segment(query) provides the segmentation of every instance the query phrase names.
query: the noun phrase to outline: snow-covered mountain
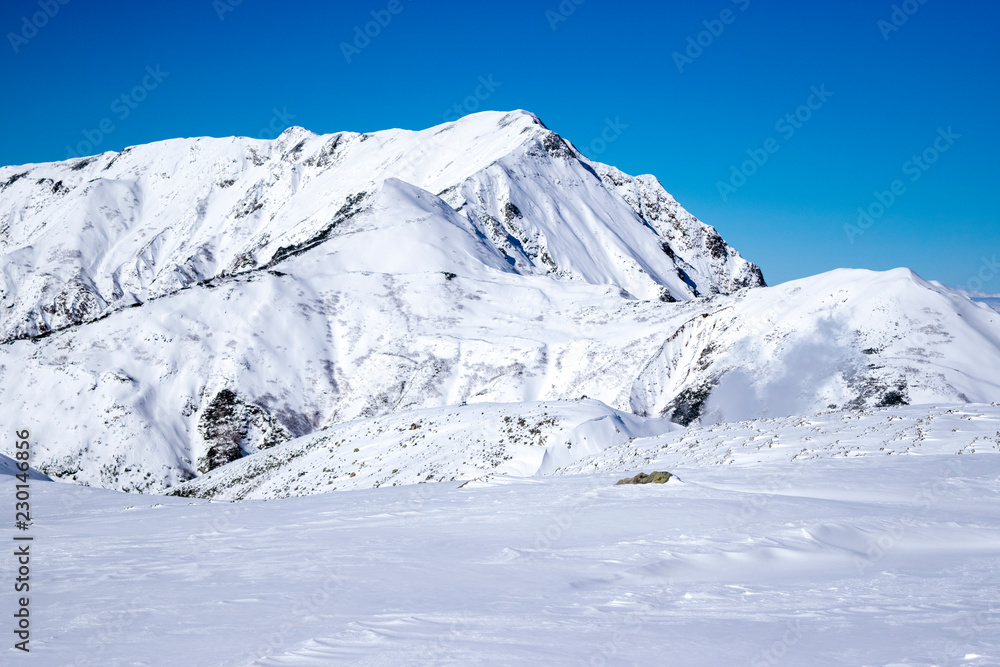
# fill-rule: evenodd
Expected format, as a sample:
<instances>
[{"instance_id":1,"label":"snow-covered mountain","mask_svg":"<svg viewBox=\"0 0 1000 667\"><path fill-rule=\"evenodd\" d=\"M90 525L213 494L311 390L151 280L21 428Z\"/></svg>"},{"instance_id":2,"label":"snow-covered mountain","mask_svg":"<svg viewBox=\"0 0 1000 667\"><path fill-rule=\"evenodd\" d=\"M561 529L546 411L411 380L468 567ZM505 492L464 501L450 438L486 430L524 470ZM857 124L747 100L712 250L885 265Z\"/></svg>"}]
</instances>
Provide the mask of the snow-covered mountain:
<instances>
[{"instance_id":1,"label":"snow-covered mountain","mask_svg":"<svg viewBox=\"0 0 1000 667\"><path fill-rule=\"evenodd\" d=\"M273 141L237 137L170 140L63 162L0 168L0 255L4 308L0 313L0 339L29 337L82 322L212 278L260 269L332 238L357 234L358 228L344 223L363 210L383 221L401 206L433 212L435 220L403 237L383 224L381 238L364 237L366 243L379 243L358 254L352 247L353 262L368 268L386 252L412 260L392 269L461 270L459 263L437 261L463 238L490 267L527 275L554 275L600 285L614 285L640 298L685 299L763 284L762 273L723 241L716 231L688 214L651 176L635 178L587 159L528 112L485 112L419 132L392 130L370 134L342 133L320 136L295 126ZM422 234L428 258L406 244Z\"/></svg>"},{"instance_id":2,"label":"snow-covered mountain","mask_svg":"<svg viewBox=\"0 0 1000 667\"><path fill-rule=\"evenodd\" d=\"M758 269L677 204L652 177L632 177L588 159L526 112L479 114L429 130L317 136L294 127L273 142L236 138L168 141L77 161L0 169L0 215L5 308L0 313L0 414L6 422L33 420L34 466L54 478L127 491L158 492L291 439L380 429L428 408L464 439L495 440L505 417L528 419L547 401L558 418L550 433L561 467L592 451L564 434L594 419L669 429L661 417L682 424L922 402L989 402L1000 398L1000 314L902 270L881 273L841 270L767 289ZM445 450L430 456L393 450L394 481L372 466L354 480L369 485L411 481L430 465L439 479L480 475L487 459ZM605 447L640 434L630 427L598 440Z\"/></svg>"},{"instance_id":3,"label":"snow-covered mountain","mask_svg":"<svg viewBox=\"0 0 1000 667\"><path fill-rule=\"evenodd\" d=\"M658 355L651 359L635 384L630 409L639 415L664 414L683 424L699 418L722 423L765 416L806 415L823 408L834 409L913 404L985 402L1000 398L1000 317L989 308L921 278L908 269L879 272L843 269L761 290L749 291L718 301L718 309L704 317L694 318L666 339Z\"/></svg>"}]
</instances>

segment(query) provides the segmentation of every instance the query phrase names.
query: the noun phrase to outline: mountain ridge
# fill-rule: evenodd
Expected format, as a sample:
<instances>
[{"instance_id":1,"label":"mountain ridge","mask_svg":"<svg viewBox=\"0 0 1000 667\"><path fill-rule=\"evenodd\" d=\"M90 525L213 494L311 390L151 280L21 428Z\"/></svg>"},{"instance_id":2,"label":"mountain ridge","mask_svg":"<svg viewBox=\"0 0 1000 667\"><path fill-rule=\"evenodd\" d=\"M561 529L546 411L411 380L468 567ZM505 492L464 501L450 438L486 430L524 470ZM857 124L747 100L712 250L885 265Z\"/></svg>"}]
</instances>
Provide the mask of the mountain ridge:
<instances>
[{"instance_id":1,"label":"mountain ridge","mask_svg":"<svg viewBox=\"0 0 1000 667\"><path fill-rule=\"evenodd\" d=\"M683 299L764 284L758 268L744 260L712 230L686 212L656 183L644 179L636 189L669 209L654 229L614 188L638 182L617 172L616 186L606 185L594 165L528 112L485 112L423 131L387 130L379 133L318 135L294 126L272 141L237 138L169 140L70 161L0 168L0 257L5 265L0 339L32 338L205 280L269 265L280 249L297 247L331 229L339 213L355 207L389 178L397 178L440 197L468 220L521 272L540 273L598 284L615 284L641 298ZM582 184L587 198L567 198L565 183ZM674 221L672 237L665 236L669 219Z\"/></svg>"}]
</instances>

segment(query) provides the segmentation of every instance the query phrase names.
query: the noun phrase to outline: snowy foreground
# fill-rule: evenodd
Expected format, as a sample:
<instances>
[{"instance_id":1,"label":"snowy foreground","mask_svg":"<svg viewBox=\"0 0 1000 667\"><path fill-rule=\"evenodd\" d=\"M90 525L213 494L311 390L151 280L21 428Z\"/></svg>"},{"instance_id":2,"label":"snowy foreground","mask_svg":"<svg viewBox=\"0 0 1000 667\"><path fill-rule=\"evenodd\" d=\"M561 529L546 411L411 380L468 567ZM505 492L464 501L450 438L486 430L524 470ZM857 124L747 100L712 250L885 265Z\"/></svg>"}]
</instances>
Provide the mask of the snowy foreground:
<instances>
[{"instance_id":1,"label":"snowy foreground","mask_svg":"<svg viewBox=\"0 0 1000 667\"><path fill-rule=\"evenodd\" d=\"M923 410L938 415L913 427L919 407L872 413L855 431L848 451L825 447L845 415L826 415L794 424L769 420L688 430L703 437L706 450L752 451L741 443L806 444L811 456L679 457L653 437L643 453L631 442L595 455L590 473L389 486L267 501L212 502L201 499L126 494L33 480L35 510L31 656L4 647L4 664L75 665L409 665L413 664L662 665L1000 665L1000 409L991 405ZM614 481L636 470L652 471L667 461L680 480L663 485L615 486ZM13 479L2 474L3 505L12 507ZM10 559L3 559L4 579L12 578ZM10 620L10 594L0 614ZM684 431L659 437L682 440ZM878 450L888 442L895 455Z\"/></svg>"}]
</instances>

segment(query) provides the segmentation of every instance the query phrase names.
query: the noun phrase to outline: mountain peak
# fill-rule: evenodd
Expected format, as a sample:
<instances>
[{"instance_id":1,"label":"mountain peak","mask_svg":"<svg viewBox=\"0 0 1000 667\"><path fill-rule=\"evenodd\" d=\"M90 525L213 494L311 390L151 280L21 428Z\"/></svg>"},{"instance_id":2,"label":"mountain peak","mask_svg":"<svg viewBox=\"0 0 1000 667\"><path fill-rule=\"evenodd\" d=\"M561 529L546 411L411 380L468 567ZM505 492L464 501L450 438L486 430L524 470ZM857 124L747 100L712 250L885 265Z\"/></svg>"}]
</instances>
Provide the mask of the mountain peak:
<instances>
[{"instance_id":1,"label":"mountain peak","mask_svg":"<svg viewBox=\"0 0 1000 667\"><path fill-rule=\"evenodd\" d=\"M763 285L761 273L709 227L688 213L651 177L633 178L610 166L587 160L529 111L484 111L427 129L319 135L294 125L272 141L237 137L169 140L76 160L7 169L0 173L0 220L17 221L0 241L0 256L7 278L5 300L9 307L0 312L0 340L29 337L86 322L148 298L169 294L203 281L265 268L281 259L337 240L348 227L343 224L391 178L409 184L438 202L434 244L466 244L472 237L483 247L472 256L501 260L501 270L616 287L633 298L676 301ZM390 195L412 200L411 192L393 185ZM374 254L370 260L389 273L393 268ZM449 259L438 271L459 273ZM427 254L443 261L456 255L447 252Z\"/></svg>"}]
</instances>

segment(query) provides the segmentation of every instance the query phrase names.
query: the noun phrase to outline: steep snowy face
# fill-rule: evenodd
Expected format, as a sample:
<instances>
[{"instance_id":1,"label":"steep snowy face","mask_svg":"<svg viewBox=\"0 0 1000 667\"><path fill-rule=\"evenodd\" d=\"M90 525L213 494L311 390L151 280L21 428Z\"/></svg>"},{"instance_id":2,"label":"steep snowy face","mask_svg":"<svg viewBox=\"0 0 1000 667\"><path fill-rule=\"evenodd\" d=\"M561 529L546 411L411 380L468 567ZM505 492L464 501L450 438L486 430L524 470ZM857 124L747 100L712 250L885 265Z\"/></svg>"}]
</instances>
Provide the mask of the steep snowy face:
<instances>
[{"instance_id":1,"label":"steep snowy face","mask_svg":"<svg viewBox=\"0 0 1000 667\"><path fill-rule=\"evenodd\" d=\"M620 195L656 232L663 240L661 246L674 262L676 274L697 297L719 293L728 294L747 287L764 286L764 278L758 266L743 259L736 250L727 244L714 228L703 223L684 209L660 184L654 176L647 175L632 177L611 166L595 163L590 163L605 184ZM698 280L703 276L713 276L713 281Z\"/></svg>"},{"instance_id":2,"label":"steep snowy face","mask_svg":"<svg viewBox=\"0 0 1000 667\"><path fill-rule=\"evenodd\" d=\"M633 178L586 158L527 111L485 112L420 132L390 130L371 134L343 133L321 136L292 127L273 142L243 138L170 140L71 161L0 168L0 255L4 308L0 313L0 340L31 337L85 321L208 279L262 268L345 233L343 221L373 206L373 196L381 192L380 211L394 206L384 184L394 179L439 199L428 213L441 227L433 240L449 244L452 232L471 235L481 247L473 255L500 257L510 271L615 286L640 299L682 300L764 284L759 270L721 240L717 233L685 212L651 177ZM426 268L453 273L470 270L435 252L437 264ZM362 259L384 260L379 249L360 255ZM405 273L405 263L385 270Z\"/></svg>"}]
</instances>

